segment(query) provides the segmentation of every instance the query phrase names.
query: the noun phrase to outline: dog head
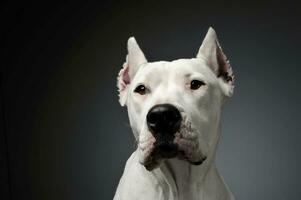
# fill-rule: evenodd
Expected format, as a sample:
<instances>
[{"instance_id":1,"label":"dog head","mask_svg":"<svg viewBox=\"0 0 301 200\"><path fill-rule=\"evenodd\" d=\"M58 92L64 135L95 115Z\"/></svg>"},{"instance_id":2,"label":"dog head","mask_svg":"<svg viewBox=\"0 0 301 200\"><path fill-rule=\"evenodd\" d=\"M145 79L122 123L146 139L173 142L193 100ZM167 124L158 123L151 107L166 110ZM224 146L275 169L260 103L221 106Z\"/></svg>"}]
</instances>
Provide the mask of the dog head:
<instances>
[{"instance_id":1,"label":"dog head","mask_svg":"<svg viewBox=\"0 0 301 200\"><path fill-rule=\"evenodd\" d=\"M215 31L210 27L196 56L197 57L189 59L182 59L171 61L148 62L133 36L128 39L128 53L126 61L118 76L119 100L122 106L126 104L128 111L128 115L133 132L138 144L139 160L148 170L151 170L159 165L163 160L176 157L180 159L184 159L195 165L201 164L208 157L213 155L215 151L218 139L218 131L221 108L226 99L233 94L234 82L234 77L230 65L219 44Z\"/></svg>"}]
</instances>

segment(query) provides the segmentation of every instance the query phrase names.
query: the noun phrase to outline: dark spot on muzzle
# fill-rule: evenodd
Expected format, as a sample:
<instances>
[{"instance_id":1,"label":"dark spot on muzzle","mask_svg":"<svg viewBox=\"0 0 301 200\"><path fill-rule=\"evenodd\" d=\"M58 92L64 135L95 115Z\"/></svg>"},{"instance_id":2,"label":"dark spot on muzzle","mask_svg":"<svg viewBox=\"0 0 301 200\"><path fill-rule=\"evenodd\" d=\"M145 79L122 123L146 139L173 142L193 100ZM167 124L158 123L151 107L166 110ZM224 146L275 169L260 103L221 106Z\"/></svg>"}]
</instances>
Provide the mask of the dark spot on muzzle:
<instances>
[{"instance_id":1,"label":"dark spot on muzzle","mask_svg":"<svg viewBox=\"0 0 301 200\"><path fill-rule=\"evenodd\" d=\"M206 156L204 157L198 161L194 162L190 161L191 164L196 165L200 165L208 158Z\"/></svg>"},{"instance_id":2,"label":"dark spot on muzzle","mask_svg":"<svg viewBox=\"0 0 301 200\"><path fill-rule=\"evenodd\" d=\"M177 156L178 154L179 153L177 144L176 144L172 142L168 142L164 141L165 142L159 141L161 142L155 142L154 147L154 149L149 156L144 164L144 165L147 170L151 170L155 168L158 164L159 160L173 158Z\"/></svg>"},{"instance_id":3,"label":"dark spot on muzzle","mask_svg":"<svg viewBox=\"0 0 301 200\"><path fill-rule=\"evenodd\" d=\"M176 156L178 152L178 148L176 144L175 143L167 142L161 142L159 143L155 143L154 145L155 147L153 153L155 155L160 155L161 158L171 158Z\"/></svg>"}]
</instances>

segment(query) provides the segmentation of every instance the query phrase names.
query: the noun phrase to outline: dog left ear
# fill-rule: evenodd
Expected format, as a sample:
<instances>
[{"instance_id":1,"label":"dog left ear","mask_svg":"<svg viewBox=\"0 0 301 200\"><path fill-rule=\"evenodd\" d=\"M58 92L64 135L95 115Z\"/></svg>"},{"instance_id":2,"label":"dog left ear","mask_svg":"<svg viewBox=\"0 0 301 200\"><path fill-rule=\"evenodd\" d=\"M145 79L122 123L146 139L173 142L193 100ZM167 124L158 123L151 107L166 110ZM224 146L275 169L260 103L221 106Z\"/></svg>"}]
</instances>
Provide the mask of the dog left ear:
<instances>
[{"instance_id":1,"label":"dog left ear","mask_svg":"<svg viewBox=\"0 0 301 200\"><path fill-rule=\"evenodd\" d=\"M127 94L128 86L133 79L134 77L141 65L142 65L148 62L147 61L142 51L136 41L134 37L130 37L128 40L128 45L127 43L128 49L128 54L126 57L126 61L123 65L123 67L120 71L117 78L117 85L119 92L119 101L121 105L122 106L126 105Z\"/></svg>"},{"instance_id":2,"label":"dog left ear","mask_svg":"<svg viewBox=\"0 0 301 200\"><path fill-rule=\"evenodd\" d=\"M234 77L232 69L230 65L229 61L226 56L223 52L221 47L218 41L216 33L212 27L210 27L204 39L197 55L197 58L200 58L205 60L211 69L217 76L219 78L222 80L222 87L224 91L226 96L232 96L234 87Z\"/></svg>"}]
</instances>

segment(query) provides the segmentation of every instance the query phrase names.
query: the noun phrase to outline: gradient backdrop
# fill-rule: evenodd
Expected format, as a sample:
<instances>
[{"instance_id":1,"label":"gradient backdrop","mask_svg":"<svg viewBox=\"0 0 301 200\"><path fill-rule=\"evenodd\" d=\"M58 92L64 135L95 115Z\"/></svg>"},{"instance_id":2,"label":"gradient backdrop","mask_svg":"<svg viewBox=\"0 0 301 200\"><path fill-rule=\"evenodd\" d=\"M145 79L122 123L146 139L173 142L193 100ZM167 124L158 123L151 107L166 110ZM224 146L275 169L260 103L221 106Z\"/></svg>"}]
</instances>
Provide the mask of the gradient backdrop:
<instances>
[{"instance_id":1,"label":"gradient backdrop","mask_svg":"<svg viewBox=\"0 0 301 200\"><path fill-rule=\"evenodd\" d=\"M230 59L236 76L235 96L224 107L222 122L222 134L217 157L217 165L229 186L238 200L299 200L301 195L301 136L300 119L301 85L300 81L301 9L297 3L285 3L254 1L242 3L210 1L150 1L149 2L135 1L105 1L76 3L72 1L57 3L4 2L1 6L1 47L5 48L1 56L1 73L0 196L0 200L106 200L112 199L127 158L136 147L128 122L126 109L119 106L116 85L116 77L126 57L126 40L134 35L150 61L194 57L209 26L213 26L217 32L224 51Z\"/></svg>"}]
</instances>

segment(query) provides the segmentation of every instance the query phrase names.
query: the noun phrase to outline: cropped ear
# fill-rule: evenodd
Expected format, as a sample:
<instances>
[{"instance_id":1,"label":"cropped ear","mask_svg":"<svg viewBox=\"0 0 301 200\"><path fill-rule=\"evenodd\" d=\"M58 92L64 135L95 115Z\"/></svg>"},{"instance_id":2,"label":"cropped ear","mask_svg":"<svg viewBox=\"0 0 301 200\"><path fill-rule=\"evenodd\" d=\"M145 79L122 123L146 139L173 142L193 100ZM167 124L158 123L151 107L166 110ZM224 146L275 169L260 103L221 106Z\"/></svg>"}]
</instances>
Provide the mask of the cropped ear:
<instances>
[{"instance_id":1,"label":"cropped ear","mask_svg":"<svg viewBox=\"0 0 301 200\"><path fill-rule=\"evenodd\" d=\"M216 33L212 27L210 27L206 35L198 52L197 57L198 58L204 59L207 63L207 64L216 75L217 77L222 79L222 87L224 91L226 96L232 96L234 87L234 77L232 69L230 65L229 61L226 56L223 52L221 47L218 41Z\"/></svg>"},{"instance_id":2,"label":"cropped ear","mask_svg":"<svg viewBox=\"0 0 301 200\"><path fill-rule=\"evenodd\" d=\"M128 54L126 57L126 61L123 65L123 67L120 71L117 78L117 85L119 93L119 101L122 106L126 105L128 87L130 84L141 65L147 63L147 61L142 51L136 41L134 37L130 37L127 44L128 50Z\"/></svg>"}]
</instances>

